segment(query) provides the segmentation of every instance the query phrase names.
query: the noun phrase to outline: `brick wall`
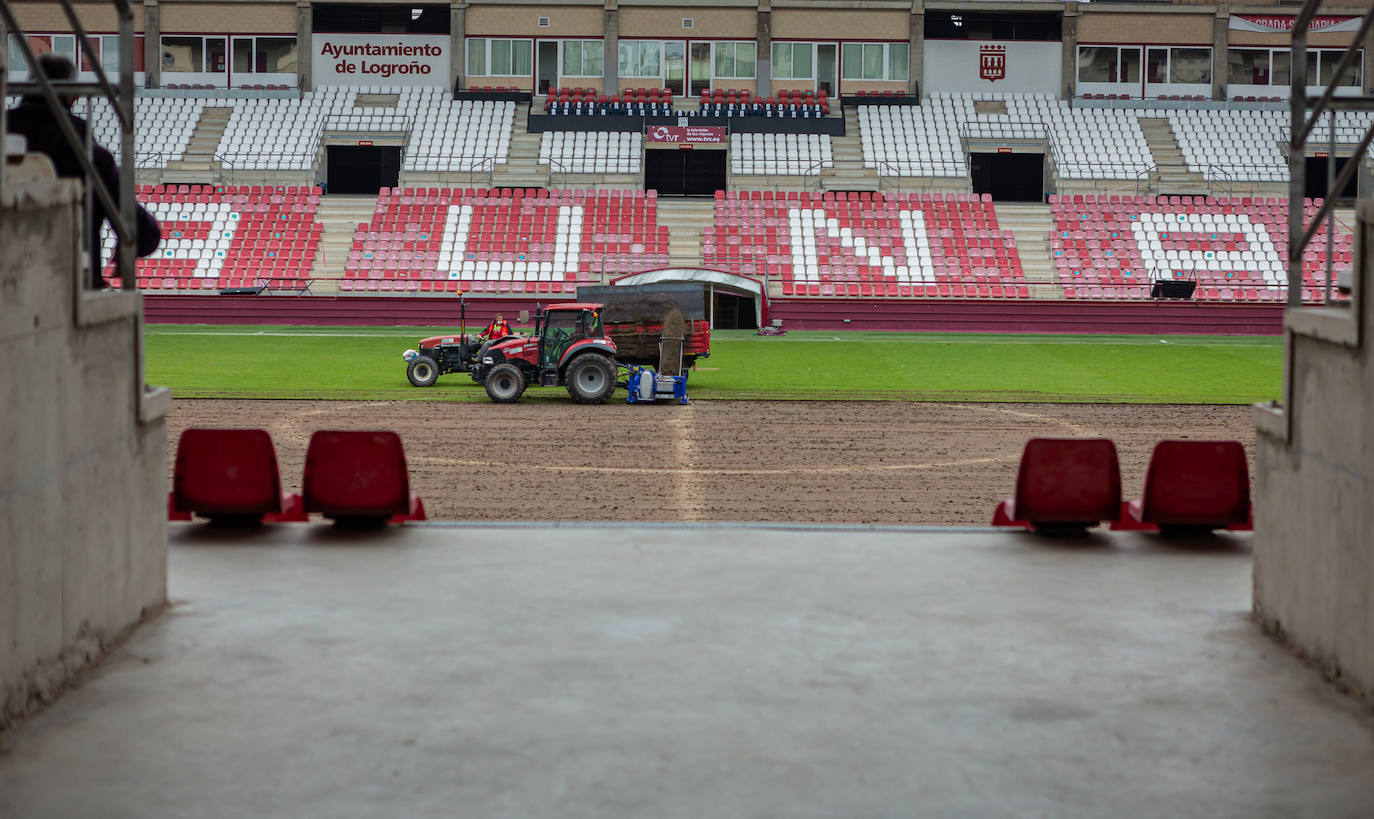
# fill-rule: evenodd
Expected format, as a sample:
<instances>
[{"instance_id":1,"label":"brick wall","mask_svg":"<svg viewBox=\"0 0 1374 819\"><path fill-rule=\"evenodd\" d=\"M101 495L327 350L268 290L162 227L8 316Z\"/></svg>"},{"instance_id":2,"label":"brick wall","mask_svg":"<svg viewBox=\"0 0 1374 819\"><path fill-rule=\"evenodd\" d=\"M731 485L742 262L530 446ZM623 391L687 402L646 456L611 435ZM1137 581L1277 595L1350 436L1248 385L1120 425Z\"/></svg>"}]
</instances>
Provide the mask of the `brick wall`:
<instances>
[{"instance_id":1,"label":"brick wall","mask_svg":"<svg viewBox=\"0 0 1374 819\"><path fill-rule=\"evenodd\" d=\"M46 2L18 2L11 4L19 24L28 32L70 32L72 29L60 5L54 0L46 0ZM88 33L114 33L118 31L118 18L112 3L75 3L79 19ZM143 29L143 9L141 3L134 3L134 16L135 30L141 33Z\"/></svg>"},{"instance_id":2,"label":"brick wall","mask_svg":"<svg viewBox=\"0 0 1374 819\"><path fill-rule=\"evenodd\" d=\"M487 5L472 5L466 11L466 36L512 36L517 35L537 37L577 37L600 38L604 35L602 6L569 5L493 6ZM544 29L538 26L538 17L549 17L550 25ZM622 37L624 31L622 19Z\"/></svg>"},{"instance_id":3,"label":"brick wall","mask_svg":"<svg viewBox=\"0 0 1374 819\"><path fill-rule=\"evenodd\" d=\"M757 36L757 9L723 8L718 9L682 6L669 8L647 7L620 7L620 37L626 39L641 38L680 37L684 39L753 38ZM694 25L692 29L683 29L682 24L683 18L692 18Z\"/></svg>"},{"instance_id":4,"label":"brick wall","mask_svg":"<svg viewBox=\"0 0 1374 819\"><path fill-rule=\"evenodd\" d=\"M862 11L842 10L785 9L774 9L772 16L773 26L772 36L774 40L831 38L839 40L905 40L909 39L910 13L905 11L869 10Z\"/></svg>"},{"instance_id":5,"label":"brick wall","mask_svg":"<svg viewBox=\"0 0 1374 819\"><path fill-rule=\"evenodd\" d=\"M228 33L297 34L297 16L295 4L285 3L169 3L160 3L162 32L190 33L203 32L209 34Z\"/></svg>"},{"instance_id":6,"label":"brick wall","mask_svg":"<svg viewBox=\"0 0 1374 819\"><path fill-rule=\"evenodd\" d=\"M1209 14L1168 14L1086 13L1080 15L1078 25L1078 42L1083 43L1137 43L1166 44L1211 44L1213 40L1213 16Z\"/></svg>"}]
</instances>

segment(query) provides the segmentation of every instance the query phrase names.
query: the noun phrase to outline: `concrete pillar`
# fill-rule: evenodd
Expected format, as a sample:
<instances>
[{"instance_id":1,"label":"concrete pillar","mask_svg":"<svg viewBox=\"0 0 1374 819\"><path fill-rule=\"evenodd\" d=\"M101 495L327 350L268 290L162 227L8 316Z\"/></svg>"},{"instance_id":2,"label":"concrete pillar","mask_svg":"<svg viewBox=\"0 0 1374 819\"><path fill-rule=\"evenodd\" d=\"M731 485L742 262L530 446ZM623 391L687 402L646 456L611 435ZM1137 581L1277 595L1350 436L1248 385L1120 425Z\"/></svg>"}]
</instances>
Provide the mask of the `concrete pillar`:
<instances>
[{"instance_id":1,"label":"concrete pillar","mask_svg":"<svg viewBox=\"0 0 1374 819\"><path fill-rule=\"evenodd\" d=\"M756 54L756 96L766 97L771 95L771 10L769 3L761 2L757 15Z\"/></svg>"},{"instance_id":2,"label":"concrete pillar","mask_svg":"<svg viewBox=\"0 0 1374 819\"><path fill-rule=\"evenodd\" d=\"M166 426L162 417L143 408L140 299L130 291L88 292L77 242L82 222L82 187L77 180L62 179L7 186L0 194L0 290L5 296L0 316L0 435L6 443L0 474L0 729L61 694L66 682L97 660L137 623L166 603Z\"/></svg>"},{"instance_id":3,"label":"concrete pillar","mask_svg":"<svg viewBox=\"0 0 1374 819\"><path fill-rule=\"evenodd\" d=\"M1062 31L1061 95L1065 100L1072 100L1076 95L1076 77L1078 34L1077 30L1079 13L1077 2L1071 2L1066 5L1063 18Z\"/></svg>"},{"instance_id":4,"label":"concrete pillar","mask_svg":"<svg viewBox=\"0 0 1374 819\"><path fill-rule=\"evenodd\" d=\"M913 95L919 95L923 81L924 43L924 20L925 10L923 0L913 0L909 24L909 77L908 92Z\"/></svg>"},{"instance_id":5,"label":"concrete pillar","mask_svg":"<svg viewBox=\"0 0 1374 819\"><path fill-rule=\"evenodd\" d=\"M450 3L450 38L451 72L453 76L453 90L459 90L466 87L466 52L465 48L466 26L466 10L469 4L465 2Z\"/></svg>"},{"instance_id":6,"label":"concrete pillar","mask_svg":"<svg viewBox=\"0 0 1374 819\"><path fill-rule=\"evenodd\" d=\"M160 9L158 0L144 0L144 28L145 42L144 47L145 77L145 88L161 88Z\"/></svg>"},{"instance_id":7,"label":"concrete pillar","mask_svg":"<svg viewBox=\"0 0 1374 819\"><path fill-rule=\"evenodd\" d=\"M313 23L313 13L311 0L297 0L297 42L298 88L302 91L308 91L313 90L313 78L312 73L313 51L312 37Z\"/></svg>"},{"instance_id":8,"label":"concrete pillar","mask_svg":"<svg viewBox=\"0 0 1374 819\"><path fill-rule=\"evenodd\" d=\"M603 15L603 94L612 95L619 93L618 62L618 51L619 29L618 9L615 0L607 0Z\"/></svg>"},{"instance_id":9,"label":"concrete pillar","mask_svg":"<svg viewBox=\"0 0 1374 819\"><path fill-rule=\"evenodd\" d=\"M1222 3L1216 7L1214 18L1212 43L1213 53L1212 84L1211 97L1215 100L1225 100L1228 91L1224 88L1227 70L1227 50L1229 42L1229 22L1230 12L1228 4Z\"/></svg>"}]
</instances>

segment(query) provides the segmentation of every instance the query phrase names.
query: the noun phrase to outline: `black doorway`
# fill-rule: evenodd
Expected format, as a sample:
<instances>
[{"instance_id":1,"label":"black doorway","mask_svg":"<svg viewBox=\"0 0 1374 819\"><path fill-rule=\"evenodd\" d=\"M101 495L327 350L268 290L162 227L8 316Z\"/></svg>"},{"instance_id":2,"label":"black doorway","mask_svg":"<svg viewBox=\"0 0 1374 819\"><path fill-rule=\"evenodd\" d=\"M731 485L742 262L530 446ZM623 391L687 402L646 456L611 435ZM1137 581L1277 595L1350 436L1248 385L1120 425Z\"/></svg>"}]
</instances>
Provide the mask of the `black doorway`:
<instances>
[{"instance_id":1,"label":"black doorway","mask_svg":"<svg viewBox=\"0 0 1374 819\"><path fill-rule=\"evenodd\" d=\"M1044 202L1044 155L1036 153L972 153L971 158L971 172L973 191L977 193L989 193L994 201Z\"/></svg>"},{"instance_id":2,"label":"black doorway","mask_svg":"<svg viewBox=\"0 0 1374 819\"><path fill-rule=\"evenodd\" d=\"M1327 185L1328 159L1324 157L1306 157L1306 165L1305 196L1311 198L1325 198L1328 193ZM1344 190L1338 198L1353 199L1358 195L1358 172L1351 179ZM1339 176L1349 161L1351 157L1336 157L1335 175Z\"/></svg>"},{"instance_id":3,"label":"black doorway","mask_svg":"<svg viewBox=\"0 0 1374 819\"><path fill-rule=\"evenodd\" d=\"M400 163L400 146L327 146L327 190L331 193L354 194L375 194L382 188L398 187Z\"/></svg>"},{"instance_id":4,"label":"black doorway","mask_svg":"<svg viewBox=\"0 0 1374 819\"><path fill-rule=\"evenodd\" d=\"M657 190L660 196L711 196L718 190L724 190L726 186L726 152L721 150L683 150L656 149L645 151L645 188Z\"/></svg>"},{"instance_id":5,"label":"black doorway","mask_svg":"<svg viewBox=\"0 0 1374 819\"><path fill-rule=\"evenodd\" d=\"M753 298L715 291L714 295L712 316L714 329L757 329L755 303Z\"/></svg>"},{"instance_id":6,"label":"black doorway","mask_svg":"<svg viewBox=\"0 0 1374 819\"><path fill-rule=\"evenodd\" d=\"M558 56L559 46L557 41L540 41L538 45L537 80L537 92L541 94L547 94L551 88L557 88L559 83L558 78Z\"/></svg>"}]
</instances>

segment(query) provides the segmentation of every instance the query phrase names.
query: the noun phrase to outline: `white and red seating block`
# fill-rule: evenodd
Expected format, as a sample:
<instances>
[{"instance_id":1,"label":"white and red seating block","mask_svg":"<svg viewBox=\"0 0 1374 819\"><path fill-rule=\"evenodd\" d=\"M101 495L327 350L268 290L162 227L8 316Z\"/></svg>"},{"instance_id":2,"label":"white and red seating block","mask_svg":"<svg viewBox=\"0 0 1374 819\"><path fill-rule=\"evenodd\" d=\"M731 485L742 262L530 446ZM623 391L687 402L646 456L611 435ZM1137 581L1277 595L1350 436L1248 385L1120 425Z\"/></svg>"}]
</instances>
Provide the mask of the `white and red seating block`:
<instances>
[{"instance_id":1,"label":"white and red seating block","mask_svg":"<svg viewBox=\"0 0 1374 819\"><path fill-rule=\"evenodd\" d=\"M667 266L668 229L657 224L657 196L655 191L618 191L406 188L383 190L371 223L358 225L341 288L352 291L412 292L573 292L579 283L602 282L605 278Z\"/></svg>"},{"instance_id":2,"label":"white and red seating block","mask_svg":"<svg viewBox=\"0 0 1374 819\"><path fill-rule=\"evenodd\" d=\"M1067 298L1148 299L1154 280L1196 280L1195 299L1249 302L1279 302L1287 300L1288 207L1286 200L1273 198L1149 197L1106 195L1078 195L1050 198L1055 227L1050 236L1052 258ZM1320 301L1327 252L1324 226L1305 253L1303 300ZM1334 270L1349 268L1353 236L1341 230L1334 247ZM1320 204L1320 200L1305 201L1305 219L1310 221Z\"/></svg>"},{"instance_id":3,"label":"white and red seating block","mask_svg":"<svg viewBox=\"0 0 1374 819\"><path fill-rule=\"evenodd\" d=\"M901 194L732 191L716 193L715 223L702 238L705 266L779 283L783 295L833 297L917 297L1024 298L1030 296L1012 234L999 228L990 198L973 194Z\"/></svg>"},{"instance_id":4,"label":"white and red seating block","mask_svg":"<svg viewBox=\"0 0 1374 819\"><path fill-rule=\"evenodd\" d=\"M140 288L155 290L200 291L230 287L267 286L299 287L310 278L323 230L315 218L320 196L320 188L285 186L236 186L171 185L139 187L138 200L160 221L163 239L155 254L137 261L135 270ZM104 258L108 261L113 256L114 240L108 226L104 228Z\"/></svg>"}]
</instances>

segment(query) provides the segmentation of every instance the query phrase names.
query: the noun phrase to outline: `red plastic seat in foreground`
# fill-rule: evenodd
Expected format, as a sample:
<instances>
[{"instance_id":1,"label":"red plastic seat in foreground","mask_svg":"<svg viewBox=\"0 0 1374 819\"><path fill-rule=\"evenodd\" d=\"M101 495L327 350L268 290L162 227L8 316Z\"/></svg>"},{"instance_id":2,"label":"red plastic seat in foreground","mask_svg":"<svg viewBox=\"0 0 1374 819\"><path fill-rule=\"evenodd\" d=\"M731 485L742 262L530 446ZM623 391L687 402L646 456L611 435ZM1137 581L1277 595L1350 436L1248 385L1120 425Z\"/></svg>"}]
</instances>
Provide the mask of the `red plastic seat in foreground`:
<instances>
[{"instance_id":1,"label":"red plastic seat in foreground","mask_svg":"<svg viewBox=\"0 0 1374 819\"><path fill-rule=\"evenodd\" d=\"M173 488L168 501L169 520L191 520L193 514L219 520L262 521L305 521L300 496L281 492L276 454L270 436L262 429L216 429L192 428L184 431L179 439L174 469Z\"/></svg>"},{"instance_id":2,"label":"red plastic seat in foreground","mask_svg":"<svg viewBox=\"0 0 1374 819\"><path fill-rule=\"evenodd\" d=\"M1015 496L998 505L993 520L993 526L1015 526L1030 529L1085 528L1118 518L1121 505L1121 487L1118 457L1113 441L1106 439L1054 439L1038 438L1028 441L1023 451L1016 483Z\"/></svg>"},{"instance_id":3,"label":"red plastic seat in foreground","mask_svg":"<svg viewBox=\"0 0 1374 819\"><path fill-rule=\"evenodd\" d=\"M366 523L400 522L426 519L422 501L409 491L408 470L400 437L393 431L322 431L313 433L307 449L303 482L304 507L307 513L317 513L341 522Z\"/></svg>"},{"instance_id":4,"label":"red plastic seat in foreground","mask_svg":"<svg viewBox=\"0 0 1374 819\"><path fill-rule=\"evenodd\" d=\"M1217 529L1252 530L1248 467L1243 446L1237 441L1199 441L1167 440L1159 442L1153 452L1147 471L1142 498L1125 504L1119 520L1112 525L1114 529L1137 530L1213 530Z\"/></svg>"}]
</instances>

